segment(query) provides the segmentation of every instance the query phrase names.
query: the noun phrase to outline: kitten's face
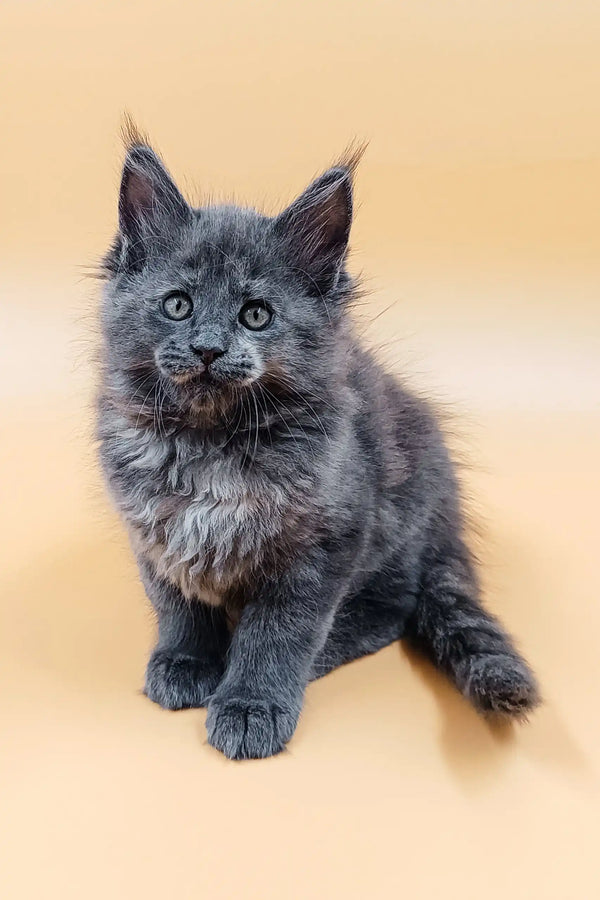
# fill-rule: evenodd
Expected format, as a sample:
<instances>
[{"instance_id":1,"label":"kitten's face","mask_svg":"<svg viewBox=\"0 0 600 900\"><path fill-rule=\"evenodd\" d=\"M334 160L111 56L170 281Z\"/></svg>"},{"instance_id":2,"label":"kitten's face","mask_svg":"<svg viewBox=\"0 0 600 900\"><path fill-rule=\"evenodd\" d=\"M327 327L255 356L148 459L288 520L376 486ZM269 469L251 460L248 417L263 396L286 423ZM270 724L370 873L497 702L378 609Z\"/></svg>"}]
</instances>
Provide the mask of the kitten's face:
<instances>
[{"instance_id":1,"label":"kitten's face","mask_svg":"<svg viewBox=\"0 0 600 900\"><path fill-rule=\"evenodd\" d=\"M252 210L223 206L191 210L154 153L146 146L132 147L125 163L119 206L120 232L106 262L109 277L102 316L110 367L120 375L122 387L141 393L160 390L182 410L207 406L222 408L256 384L298 387L331 360L331 344L349 282L342 268L351 220L350 169L341 167L328 171L281 215L271 219Z\"/></svg>"}]
</instances>

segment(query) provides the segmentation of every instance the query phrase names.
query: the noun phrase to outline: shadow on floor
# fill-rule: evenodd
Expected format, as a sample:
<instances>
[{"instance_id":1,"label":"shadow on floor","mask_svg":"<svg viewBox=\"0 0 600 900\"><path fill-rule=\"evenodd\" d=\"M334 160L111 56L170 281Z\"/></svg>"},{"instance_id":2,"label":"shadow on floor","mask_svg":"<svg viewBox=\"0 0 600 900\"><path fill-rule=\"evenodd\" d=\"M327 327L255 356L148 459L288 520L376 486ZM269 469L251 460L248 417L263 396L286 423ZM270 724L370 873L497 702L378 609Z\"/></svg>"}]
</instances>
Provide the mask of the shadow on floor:
<instances>
[{"instance_id":1,"label":"shadow on floor","mask_svg":"<svg viewBox=\"0 0 600 900\"><path fill-rule=\"evenodd\" d=\"M570 775L584 773L588 767L586 757L570 734L544 682L544 676L532 654L525 652L540 680L543 703L527 723L513 723L482 718L440 672L417 652L402 642L402 651L415 674L424 681L437 702L441 719L440 746L449 768L465 790L475 790L492 778L498 769L509 763L518 746L519 753ZM556 614L553 610L544 608L544 598L551 595L550 587L543 582L554 577L552 573L537 564L524 542L517 543L512 536L497 534L488 538L491 563L483 566L485 580L492 583L489 607L502 619L519 621L518 608L526 609L529 627L534 629L537 622L540 630L548 615ZM556 591L555 579L552 588Z\"/></svg>"}]
</instances>

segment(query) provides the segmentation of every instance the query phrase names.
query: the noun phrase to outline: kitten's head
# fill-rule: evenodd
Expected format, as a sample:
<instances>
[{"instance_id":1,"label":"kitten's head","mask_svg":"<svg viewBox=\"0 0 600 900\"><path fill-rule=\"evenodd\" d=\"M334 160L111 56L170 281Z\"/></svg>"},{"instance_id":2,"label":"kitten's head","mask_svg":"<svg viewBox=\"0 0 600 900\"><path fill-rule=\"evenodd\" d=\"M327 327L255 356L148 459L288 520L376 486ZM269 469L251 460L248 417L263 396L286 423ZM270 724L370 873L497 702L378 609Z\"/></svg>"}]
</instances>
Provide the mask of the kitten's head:
<instances>
[{"instance_id":1,"label":"kitten's head","mask_svg":"<svg viewBox=\"0 0 600 900\"><path fill-rule=\"evenodd\" d=\"M352 175L356 157L328 170L279 216L269 217L250 209L228 206L190 207L156 154L145 142L133 141L125 159L119 198L119 233L104 263L107 280L103 310L107 374L133 395L158 389L183 413L190 409L226 409L233 399L256 384L297 387L321 373L326 378L337 329L353 287L344 267L352 215Z\"/></svg>"}]
</instances>

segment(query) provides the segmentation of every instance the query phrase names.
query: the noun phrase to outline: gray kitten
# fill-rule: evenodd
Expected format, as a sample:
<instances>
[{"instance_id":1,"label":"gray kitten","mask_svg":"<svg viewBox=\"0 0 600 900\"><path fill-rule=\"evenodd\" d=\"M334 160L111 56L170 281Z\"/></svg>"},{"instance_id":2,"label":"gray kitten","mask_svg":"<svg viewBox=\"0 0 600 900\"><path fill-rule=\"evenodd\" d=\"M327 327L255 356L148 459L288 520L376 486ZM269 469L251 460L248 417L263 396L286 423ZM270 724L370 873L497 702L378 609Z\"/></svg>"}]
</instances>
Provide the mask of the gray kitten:
<instances>
[{"instance_id":1,"label":"gray kitten","mask_svg":"<svg viewBox=\"0 0 600 900\"><path fill-rule=\"evenodd\" d=\"M472 559L463 539L463 524L454 470L433 412L382 369L357 340L348 311L356 289L344 265L352 216L352 158L325 172L282 214L272 217L234 206L189 207L153 149L131 132L119 197L119 233L104 262L103 345L98 420L102 469L129 531L145 588L158 616L158 641L147 666L146 696L167 709L207 706L208 742L231 758L265 757L281 751L294 732L308 681L406 635L414 641L480 711L521 718L539 702L534 677L497 621L482 609Z\"/></svg>"}]
</instances>

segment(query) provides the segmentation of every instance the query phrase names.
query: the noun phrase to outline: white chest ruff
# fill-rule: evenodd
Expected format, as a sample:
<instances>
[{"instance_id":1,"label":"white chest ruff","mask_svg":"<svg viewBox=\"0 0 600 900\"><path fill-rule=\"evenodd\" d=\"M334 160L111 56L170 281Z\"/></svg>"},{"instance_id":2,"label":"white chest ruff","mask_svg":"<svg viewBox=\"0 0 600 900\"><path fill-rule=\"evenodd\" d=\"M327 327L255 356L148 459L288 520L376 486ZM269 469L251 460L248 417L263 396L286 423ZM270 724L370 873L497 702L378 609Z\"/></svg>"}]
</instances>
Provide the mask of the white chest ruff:
<instances>
[{"instance_id":1,"label":"white chest ruff","mask_svg":"<svg viewBox=\"0 0 600 900\"><path fill-rule=\"evenodd\" d=\"M258 566L268 543L278 535L282 527L284 499L280 490L272 485L250 487L238 473L226 473L218 465L213 470L199 467L191 479L192 489L188 494L165 490L165 495L152 497L128 519L137 550L154 564L158 576L166 579L178 587L186 598L196 598L215 605L220 603L225 593L250 570Z\"/></svg>"}]
</instances>

